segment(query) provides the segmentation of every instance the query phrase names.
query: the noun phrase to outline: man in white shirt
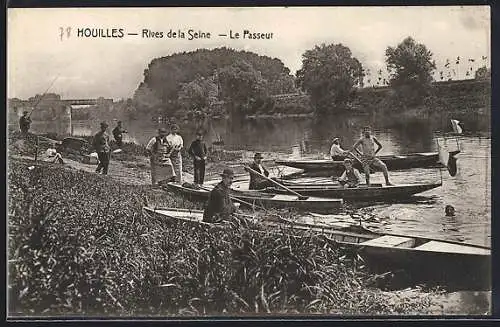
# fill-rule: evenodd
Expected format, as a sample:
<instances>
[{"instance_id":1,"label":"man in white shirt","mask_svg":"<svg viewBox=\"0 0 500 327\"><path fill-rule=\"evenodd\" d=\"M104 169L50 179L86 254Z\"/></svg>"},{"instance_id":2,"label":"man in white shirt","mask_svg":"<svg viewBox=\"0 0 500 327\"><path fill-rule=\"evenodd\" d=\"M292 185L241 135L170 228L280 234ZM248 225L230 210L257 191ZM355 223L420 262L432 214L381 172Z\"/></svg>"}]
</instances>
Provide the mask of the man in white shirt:
<instances>
[{"instance_id":1,"label":"man in white shirt","mask_svg":"<svg viewBox=\"0 0 500 327\"><path fill-rule=\"evenodd\" d=\"M333 161L343 161L346 157L348 155L349 151L343 150L340 146L339 139L340 138L336 137L333 139L333 143L330 150L330 155Z\"/></svg>"},{"instance_id":2,"label":"man in white shirt","mask_svg":"<svg viewBox=\"0 0 500 327\"><path fill-rule=\"evenodd\" d=\"M183 140L179 133L179 126L175 124L171 128L171 132L166 138L167 142L171 145L172 151L170 156L172 164L173 165L176 177L176 181L182 185L182 161L181 150L183 147Z\"/></svg>"}]
</instances>

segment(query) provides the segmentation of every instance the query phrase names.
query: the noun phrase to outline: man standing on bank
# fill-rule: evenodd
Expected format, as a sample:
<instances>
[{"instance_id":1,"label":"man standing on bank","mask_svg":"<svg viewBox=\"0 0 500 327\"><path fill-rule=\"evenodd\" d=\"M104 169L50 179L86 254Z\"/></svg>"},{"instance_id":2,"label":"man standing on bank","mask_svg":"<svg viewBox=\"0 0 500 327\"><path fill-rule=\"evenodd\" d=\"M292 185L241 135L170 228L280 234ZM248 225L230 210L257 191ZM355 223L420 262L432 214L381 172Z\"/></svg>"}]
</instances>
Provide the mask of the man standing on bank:
<instances>
[{"instance_id":1,"label":"man standing on bank","mask_svg":"<svg viewBox=\"0 0 500 327\"><path fill-rule=\"evenodd\" d=\"M231 185L233 181L234 175L233 171L230 169L224 169L222 175L222 181L214 187L214 188L210 193L208 202L203 215L203 221L213 223L221 222L224 220L228 220L231 216L237 209L232 202L229 194Z\"/></svg>"},{"instance_id":2,"label":"man standing on bank","mask_svg":"<svg viewBox=\"0 0 500 327\"><path fill-rule=\"evenodd\" d=\"M109 136L106 132L108 125L105 121L100 124L100 132L96 133L93 139L93 147L97 153L99 162L96 169L96 173L100 173L102 169L102 174L107 175L110 159L110 155Z\"/></svg>"},{"instance_id":3,"label":"man standing on bank","mask_svg":"<svg viewBox=\"0 0 500 327\"><path fill-rule=\"evenodd\" d=\"M146 151L150 158L151 170L152 185L155 186L163 183L170 182L175 175L174 169L172 165L170 157L171 153L171 148L170 144L166 141L167 131L165 128L160 128L158 131L158 136L152 138L148 143L146 147Z\"/></svg>"},{"instance_id":4,"label":"man standing on bank","mask_svg":"<svg viewBox=\"0 0 500 327\"><path fill-rule=\"evenodd\" d=\"M172 148L170 158L175 172L176 178L176 182L182 185L182 161L181 150L183 147L183 140L179 133L179 129L178 125L174 124L171 128L171 132L166 138L167 142L169 143Z\"/></svg>"},{"instance_id":5,"label":"man standing on bank","mask_svg":"<svg viewBox=\"0 0 500 327\"><path fill-rule=\"evenodd\" d=\"M123 129L122 126L122 122L118 120L117 125L113 130L112 132L115 140L119 148L121 148L123 144L123 133L127 133L127 130Z\"/></svg>"},{"instance_id":6,"label":"man standing on bank","mask_svg":"<svg viewBox=\"0 0 500 327\"><path fill-rule=\"evenodd\" d=\"M346 158L349 153L349 151L343 150L340 145L340 142L338 137L333 138L333 143L330 150L330 155L333 161L342 161Z\"/></svg>"},{"instance_id":7,"label":"man standing on bank","mask_svg":"<svg viewBox=\"0 0 500 327\"><path fill-rule=\"evenodd\" d=\"M207 160L207 147L203 139L203 132L199 129L196 134L196 140L193 141L190 146L188 152L193 158L194 174L194 184L203 185L204 181L206 160Z\"/></svg>"},{"instance_id":8,"label":"man standing on bank","mask_svg":"<svg viewBox=\"0 0 500 327\"><path fill-rule=\"evenodd\" d=\"M23 114L24 115L20 117L19 123L20 129L22 133L27 134L30 128L32 121L28 114L28 111L24 111Z\"/></svg>"},{"instance_id":9,"label":"man standing on bank","mask_svg":"<svg viewBox=\"0 0 500 327\"><path fill-rule=\"evenodd\" d=\"M386 184L387 186L392 185L389 180L387 167L380 159L376 158L376 154L382 149L382 145L380 143L375 137L371 135L371 131L370 127L365 127L363 131L363 136L355 143L352 150L361 155L361 162L365 175L367 187L370 185L370 166L374 166L380 168L383 172ZM358 151L358 146L361 146L362 152ZM375 145L377 145L377 149L375 151Z\"/></svg>"}]
</instances>

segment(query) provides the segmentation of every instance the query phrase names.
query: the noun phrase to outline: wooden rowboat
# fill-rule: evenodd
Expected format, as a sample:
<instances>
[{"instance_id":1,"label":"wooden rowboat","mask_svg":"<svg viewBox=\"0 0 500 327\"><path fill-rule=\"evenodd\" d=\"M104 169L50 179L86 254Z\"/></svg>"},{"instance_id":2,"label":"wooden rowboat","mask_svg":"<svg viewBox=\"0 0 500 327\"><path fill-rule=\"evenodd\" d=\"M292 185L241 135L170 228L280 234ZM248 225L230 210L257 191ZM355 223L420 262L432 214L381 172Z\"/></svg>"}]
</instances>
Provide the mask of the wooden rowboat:
<instances>
[{"instance_id":1,"label":"wooden rowboat","mask_svg":"<svg viewBox=\"0 0 500 327\"><path fill-rule=\"evenodd\" d=\"M428 152L426 153L417 153L402 155L385 155L376 157L384 162L389 170L396 170L414 168L434 167L439 166L438 159L439 161L439 156L438 152ZM344 169L343 161L334 161L330 159L301 159L297 160L275 160L276 164L301 169L305 171L319 171L323 170L336 171ZM356 160L353 164L353 166L358 169L362 169L361 165Z\"/></svg>"},{"instance_id":2,"label":"wooden rowboat","mask_svg":"<svg viewBox=\"0 0 500 327\"><path fill-rule=\"evenodd\" d=\"M365 261L371 269L378 271L386 271L403 269L416 280L442 284L449 284L458 289L489 289L491 285L491 251L489 247L435 239L370 231L360 226L353 226L340 229L327 227L317 224L312 224L292 221L281 218L277 220L259 222L280 233L286 233L288 227L296 231L310 232L323 235L332 246L340 246L355 250ZM203 211L197 210L189 210L173 208L157 208L145 207L144 210L148 213L169 221L192 224L202 224L208 227L216 225L202 222Z\"/></svg>"},{"instance_id":3,"label":"wooden rowboat","mask_svg":"<svg viewBox=\"0 0 500 327\"><path fill-rule=\"evenodd\" d=\"M246 202L258 207L258 206L268 208L295 208L301 210L324 211L339 209L343 207L343 200L341 199L316 197L309 197L302 199L295 195L279 194L273 194L268 192L254 191L245 191L231 190L231 196L235 198ZM198 189L184 186L173 182L171 182L166 184L168 189L187 197L191 200L200 200L204 201L208 200L210 189L214 187L213 185L208 185Z\"/></svg>"},{"instance_id":4,"label":"wooden rowboat","mask_svg":"<svg viewBox=\"0 0 500 327\"><path fill-rule=\"evenodd\" d=\"M339 184L334 182L321 184L302 184L294 182L284 181L280 180L280 183L284 184L290 189L303 195L312 196L317 196L339 198L352 201L357 200L390 200L408 198L416 194L420 193L442 186L442 182L407 184L403 184L388 186L380 184L371 184L368 188L365 183L355 188L345 188ZM273 187L268 187L263 191L273 193L282 193L286 191Z\"/></svg>"}]
</instances>

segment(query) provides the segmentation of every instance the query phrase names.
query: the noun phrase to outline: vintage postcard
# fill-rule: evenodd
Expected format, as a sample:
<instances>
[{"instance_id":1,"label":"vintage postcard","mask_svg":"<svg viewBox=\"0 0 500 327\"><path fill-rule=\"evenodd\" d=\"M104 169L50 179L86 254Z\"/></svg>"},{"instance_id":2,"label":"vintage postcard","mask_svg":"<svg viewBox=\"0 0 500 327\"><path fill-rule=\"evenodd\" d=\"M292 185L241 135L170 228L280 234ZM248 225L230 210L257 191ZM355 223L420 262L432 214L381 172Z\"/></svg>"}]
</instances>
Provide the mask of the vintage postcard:
<instances>
[{"instance_id":1,"label":"vintage postcard","mask_svg":"<svg viewBox=\"0 0 500 327\"><path fill-rule=\"evenodd\" d=\"M149 318L277 317L320 316L334 320L360 316L463 315L491 315L491 109L490 6L347 7L17 8L7 9L8 179L8 319L84 317Z\"/></svg>"}]
</instances>

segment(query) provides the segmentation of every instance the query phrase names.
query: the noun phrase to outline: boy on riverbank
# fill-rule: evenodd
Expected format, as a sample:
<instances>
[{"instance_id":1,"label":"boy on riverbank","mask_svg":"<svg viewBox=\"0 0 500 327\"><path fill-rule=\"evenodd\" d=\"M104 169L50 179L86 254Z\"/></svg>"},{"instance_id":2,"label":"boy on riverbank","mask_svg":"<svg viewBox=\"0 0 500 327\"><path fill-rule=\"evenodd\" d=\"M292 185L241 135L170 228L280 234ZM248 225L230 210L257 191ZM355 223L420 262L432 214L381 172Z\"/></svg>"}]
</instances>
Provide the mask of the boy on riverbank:
<instances>
[{"instance_id":1,"label":"boy on riverbank","mask_svg":"<svg viewBox=\"0 0 500 327\"><path fill-rule=\"evenodd\" d=\"M99 163L96 169L96 173L100 173L102 169L102 174L107 175L108 173L108 169L110 161L110 153L109 136L106 132L108 125L105 121L100 124L100 132L96 133L93 139L93 146L98 156Z\"/></svg>"}]
</instances>

